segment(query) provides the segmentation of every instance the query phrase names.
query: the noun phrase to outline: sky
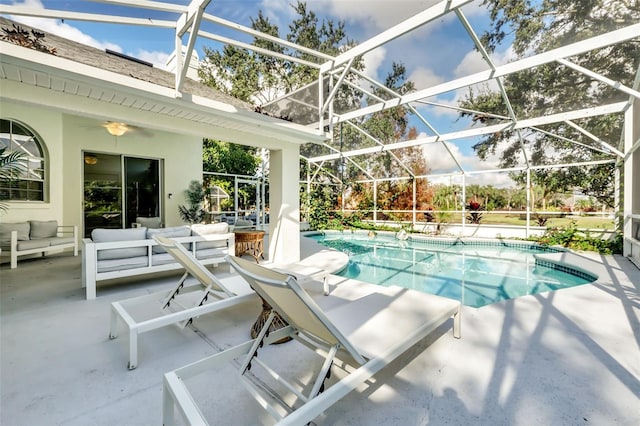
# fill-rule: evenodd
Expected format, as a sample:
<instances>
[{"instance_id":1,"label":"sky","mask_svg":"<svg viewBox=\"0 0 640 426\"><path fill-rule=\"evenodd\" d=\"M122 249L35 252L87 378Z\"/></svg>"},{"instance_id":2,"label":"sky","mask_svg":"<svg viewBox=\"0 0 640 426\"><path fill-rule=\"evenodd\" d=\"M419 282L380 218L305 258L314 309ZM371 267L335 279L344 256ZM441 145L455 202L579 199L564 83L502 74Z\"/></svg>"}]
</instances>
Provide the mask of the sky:
<instances>
[{"instance_id":1,"label":"sky","mask_svg":"<svg viewBox=\"0 0 640 426\"><path fill-rule=\"evenodd\" d=\"M454 14L450 14L365 55L366 74L382 82L393 61L404 63L409 79L419 89L487 69L487 65L478 52L474 50L472 41ZM102 49L111 49L152 63L163 69L174 48L172 30L65 20L47 20L16 16L11 19ZM362 42L436 3L436 0L307 0L308 9L314 11L321 18L344 22L348 39ZM295 13L290 4L293 0L212 0L206 12L246 26L251 26L251 18L257 16L259 10L280 28L280 37L284 36ZM1 4L13 4L33 8L46 8L81 12L175 20L176 15L91 1L67 0L0 0ZM466 127L453 110L423 106L418 109L427 117L438 132L444 133ZM471 149L474 141L458 141L448 145L462 164L469 169L496 169L496 159L481 164ZM476 0L461 9L478 35L489 25L488 11ZM466 93L466 89L441 95L435 101L454 106ZM205 30L251 43L251 38L223 28L211 26ZM493 54L493 61L499 65L513 58L510 49L504 48ZM445 166L437 163L446 157L444 150L439 154L433 152L429 159L432 170ZM204 39L197 42L196 51L203 58L202 46L216 47L213 41ZM499 185L503 177L495 176L496 182L489 182L493 178L484 176L483 181ZM172 0L171 3L186 5L189 0Z\"/></svg>"}]
</instances>

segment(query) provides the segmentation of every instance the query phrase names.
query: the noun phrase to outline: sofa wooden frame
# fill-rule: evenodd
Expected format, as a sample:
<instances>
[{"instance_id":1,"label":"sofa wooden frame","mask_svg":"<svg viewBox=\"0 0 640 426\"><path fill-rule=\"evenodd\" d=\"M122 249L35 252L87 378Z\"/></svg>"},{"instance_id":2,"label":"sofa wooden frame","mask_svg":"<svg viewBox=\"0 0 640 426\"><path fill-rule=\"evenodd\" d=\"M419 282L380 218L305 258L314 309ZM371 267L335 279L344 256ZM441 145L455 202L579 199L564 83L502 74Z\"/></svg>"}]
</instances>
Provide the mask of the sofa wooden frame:
<instances>
[{"instance_id":1,"label":"sofa wooden frame","mask_svg":"<svg viewBox=\"0 0 640 426\"><path fill-rule=\"evenodd\" d=\"M86 291L86 300L96 299L96 283L100 281L182 269L184 268L176 261L157 265L152 264L154 254L153 247L159 244L152 238L141 240L136 240L105 242L95 242L87 237L82 240L83 245L82 266L82 284ZM98 254L101 250L139 248L147 248L147 266L104 272L98 272ZM211 234L172 238L174 240L184 243L192 243L192 253L197 257L197 242L203 242L226 241L226 247L220 248L220 255L214 257L199 259L202 264L209 265L217 265L225 262L224 256L235 254L235 237L233 233L222 233L218 234Z\"/></svg>"}]
</instances>

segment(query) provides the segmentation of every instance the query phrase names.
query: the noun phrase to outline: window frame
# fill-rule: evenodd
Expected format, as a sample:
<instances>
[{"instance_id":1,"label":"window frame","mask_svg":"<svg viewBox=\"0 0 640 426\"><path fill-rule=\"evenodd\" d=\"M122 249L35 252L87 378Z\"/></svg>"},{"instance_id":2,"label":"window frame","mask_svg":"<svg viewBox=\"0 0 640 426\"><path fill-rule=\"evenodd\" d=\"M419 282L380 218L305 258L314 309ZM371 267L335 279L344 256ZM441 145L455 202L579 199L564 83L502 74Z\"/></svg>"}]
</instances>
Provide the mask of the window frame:
<instances>
[{"instance_id":1,"label":"window frame","mask_svg":"<svg viewBox=\"0 0 640 426\"><path fill-rule=\"evenodd\" d=\"M14 203L47 203L49 197L48 160L46 146L39 134L22 121L10 118L0 117L0 125L2 138L2 142L8 141L6 153L14 152L20 147L24 147L28 143L32 143L39 152L35 155L27 149L22 150L28 154L25 157L28 168L16 178L10 180L8 185L3 185L4 182L0 182L0 191L7 191L7 198L3 198L3 201ZM33 185L33 182L39 183L41 189L37 188L28 188ZM20 133L14 132L14 124L20 127ZM25 193L25 197L15 197L16 192L19 194ZM27 188L23 189L19 188L25 183ZM34 193L40 197L33 197Z\"/></svg>"}]
</instances>

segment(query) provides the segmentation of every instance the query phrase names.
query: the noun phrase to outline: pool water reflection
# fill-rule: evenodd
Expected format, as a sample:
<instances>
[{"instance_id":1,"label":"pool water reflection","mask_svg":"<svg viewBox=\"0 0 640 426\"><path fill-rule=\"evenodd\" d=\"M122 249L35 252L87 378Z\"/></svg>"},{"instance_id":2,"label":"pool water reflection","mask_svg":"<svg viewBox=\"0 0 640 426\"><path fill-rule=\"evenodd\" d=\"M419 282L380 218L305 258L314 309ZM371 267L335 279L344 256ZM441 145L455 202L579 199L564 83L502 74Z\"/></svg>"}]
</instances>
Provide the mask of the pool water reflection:
<instances>
[{"instance_id":1,"label":"pool water reflection","mask_svg":"<svg viewBox=\"0 0 640 426\"><path fill-rule=\"evenodd\" d=\"M384 286L395 285L462 301L464 305L477 308L503 300L590 283L597 278L580 271L565 267L561 270L555 269L551 265L537 263L534 254L556 250L524 242L482 241L470 241L435 239L425 239L400 241L391 234L387 236L379 234L373 237L363 233L327 233L309 236L321 244L349 254L349 264L338 275Z\"/></svg>"}]
</instances>

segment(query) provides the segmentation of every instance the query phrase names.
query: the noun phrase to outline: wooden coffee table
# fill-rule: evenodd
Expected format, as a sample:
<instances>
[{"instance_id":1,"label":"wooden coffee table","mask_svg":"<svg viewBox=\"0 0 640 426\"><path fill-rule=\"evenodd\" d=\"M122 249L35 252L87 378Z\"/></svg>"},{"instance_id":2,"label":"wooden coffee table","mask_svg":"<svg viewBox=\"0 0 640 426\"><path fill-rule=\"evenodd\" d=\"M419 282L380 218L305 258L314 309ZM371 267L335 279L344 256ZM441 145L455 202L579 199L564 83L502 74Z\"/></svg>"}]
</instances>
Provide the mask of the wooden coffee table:
<instances>
[{"instance_id":1,"label":"wooden coffee table","mask_svg":"<svg viewBox=\"0 0 640 426\"><path fill-rule=\"evenodd\" d=\"M258 263L260 258L264 259L263 253L264 251L263 242L265 231L259 230L238 230L234 231L235 237L235 255L239 257L246 253L250 254Z\"/></svg>"},{"instance_id":2,"label":"wooden coffee table","mask_svg":"<svg viewBox=\"0 0 640 426\"><path fill-rule=\"evenodd\" d=\"M265 231L257 230L238 230L234 231L235 237L235 255L239 257L246 253L250 254L259 263L259 258L263 258L263 242ZM271 307L262 297L262 311L253 325L250 333L252 338L256 338L266 321L268 316L271 311ZM289 324L276 313L275 317L269 329L270 333L288 325ZM290 336L273 343L278 344L291 340Z\"/></svg>"}]
</instances>

